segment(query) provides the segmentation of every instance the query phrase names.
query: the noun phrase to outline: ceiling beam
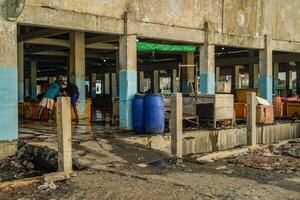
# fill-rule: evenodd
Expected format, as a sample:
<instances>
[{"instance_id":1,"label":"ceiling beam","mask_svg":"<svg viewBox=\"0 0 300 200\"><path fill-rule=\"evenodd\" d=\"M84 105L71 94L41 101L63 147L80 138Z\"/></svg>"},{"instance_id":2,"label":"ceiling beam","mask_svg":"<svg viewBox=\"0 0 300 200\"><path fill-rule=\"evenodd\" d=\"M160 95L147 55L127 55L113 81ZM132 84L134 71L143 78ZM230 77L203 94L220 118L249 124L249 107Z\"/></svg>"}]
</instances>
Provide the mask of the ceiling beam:
<instances>
[{"instance_id":1,"label":"ceiling beam","mask_svg":"<svg viewBox=\"0 0 300 200\"><path fill-rule=\"evenodd\" d=\"M56 56L69 56L69 53L68 52L58 51L42 51L44 52L31 53L34 55L41 55Z\"/></svg>"},{"instance_id":2,"label":"ceiling beam","mask_svg":"<svg viewBox=\"0 0 300 200\"><path fill-rule=\"evenodd\" d=\"M70 44L69 40L54 39L48 38L35 38L37 39L33 39L25 41L25 43L32 44L44 45L59 46L63 47L70 48Z\"/></svg>"},{"instance_id":3,"label":"ceiling beam","mask_svg":"<svg viewBox=\"0 0 300 200\"><path fill-rule=\"evenodd\" d=\"M87 44L86 47L88 49L99 49L112 50L116 50L118 49L118 45L114 44L99 42L95 42L97 43Z\"/></svg>"},{"instance_id":4,"label":"ceiling beam","mask_svg":"<svg viewBox=\"0 0 300 200\"><path fill-rule=\"evenodd\" d=\"M114 42L119 40L119 37L118 36L108 35L102 35L104 36L99 36L88 38L87 38L85 42L86 44L90 44L98 42Z\"/></svg>"},{"instance_id":5,"label":"ceiling beam","mask_svg":"<svg viewBox=\"0 0 300 200\"><path fill-rule=\"evenodd\" d=\"M35 31L22 34L19 34L18 37L18 41L25 41L37 38L44 37L48 37L62 34L68 32L64 30L50 29L42 29L44 30Z\"/></svg>"}]
</instances>

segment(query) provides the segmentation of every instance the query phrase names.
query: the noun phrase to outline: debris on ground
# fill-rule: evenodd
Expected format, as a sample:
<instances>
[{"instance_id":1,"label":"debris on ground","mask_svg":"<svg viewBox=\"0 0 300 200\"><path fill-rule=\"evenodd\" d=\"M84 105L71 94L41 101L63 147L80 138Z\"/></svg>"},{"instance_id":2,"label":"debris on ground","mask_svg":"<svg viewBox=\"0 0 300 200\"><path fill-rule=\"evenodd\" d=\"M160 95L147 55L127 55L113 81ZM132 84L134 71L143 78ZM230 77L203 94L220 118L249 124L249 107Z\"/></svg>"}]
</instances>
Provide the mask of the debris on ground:
<instances>
[{"instance_id":1,"label":"debris on ground","mask_svg":"<svg viewBox=\"0 0 300 200\"><path fill-rule=\"evenodd\" d=\"M300 174L300 140L293 140L286 144L277 147L274 145L269 145L268 147L264 147L253 152L249 153L245 155L240 155L230 159L229 162L238 165L259 169L270 171L277 170L283 172L290 173L294 172L295 173Z\"/></svg>"}]
</instances>

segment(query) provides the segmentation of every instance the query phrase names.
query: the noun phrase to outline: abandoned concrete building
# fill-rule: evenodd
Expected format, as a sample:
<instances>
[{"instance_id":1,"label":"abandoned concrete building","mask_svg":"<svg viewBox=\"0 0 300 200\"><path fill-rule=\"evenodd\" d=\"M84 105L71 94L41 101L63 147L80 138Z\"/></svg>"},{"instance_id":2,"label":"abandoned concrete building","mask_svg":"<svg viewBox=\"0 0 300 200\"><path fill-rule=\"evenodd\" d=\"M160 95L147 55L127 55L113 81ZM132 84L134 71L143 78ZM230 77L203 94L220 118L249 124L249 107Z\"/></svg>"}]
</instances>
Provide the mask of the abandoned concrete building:
<instances>
[{"instance_id":1,"label":"abandoned concrete building","mask_svg":"<svg viewBox=\"0 0 300 200\"><path fill-rule=\"evenodd\" d=\"M183 93L183 112L192 109L191 113L182 119L197 125L195 129L187 130L186 135L195 137L195 141L183 140L183 146L195 146L185 148L183 154L196 153L214 150L209 131L198 124L203 102L210 101L216 106L207 108L205 112L212 112L215 124L219 120L233 120L229 128L223 128L226 124L217 128L219 136L218 145L219 150L247 144L247 128L231 127L238 119L237 114L242 115L240 119L245 119L246 113L236 113L240 105L244 110L247 106L245 92L253 91L272 105L273 98L280 97L286 99L282 106L271 108L272 116L290 118L299 117L300 105L297 99L290 103L287 99L300 94L300 26L299 15L300 1L295 0L125 0L45 0L7 1L1 0L0 37L0 95L0 141L1 159L13 154L17 151L18 128L24 119L35 120L37 102L50 84L60 77L65 83L70 82L78 86L80 97L78 104L79 119L89 119L83 123L101 124L95 119L100 112L102 120L111 122L122 130L133 130L132 103L135 94L155 94L159 93L167 99L170 93ZM269 143L299 137L300 125L291 119L278 124L271 123L257 128L257 143ZM193 103L195 98L199 99L199 106ZM218 126L214 124L213 130Z\"/></svg>"}]
</instances>

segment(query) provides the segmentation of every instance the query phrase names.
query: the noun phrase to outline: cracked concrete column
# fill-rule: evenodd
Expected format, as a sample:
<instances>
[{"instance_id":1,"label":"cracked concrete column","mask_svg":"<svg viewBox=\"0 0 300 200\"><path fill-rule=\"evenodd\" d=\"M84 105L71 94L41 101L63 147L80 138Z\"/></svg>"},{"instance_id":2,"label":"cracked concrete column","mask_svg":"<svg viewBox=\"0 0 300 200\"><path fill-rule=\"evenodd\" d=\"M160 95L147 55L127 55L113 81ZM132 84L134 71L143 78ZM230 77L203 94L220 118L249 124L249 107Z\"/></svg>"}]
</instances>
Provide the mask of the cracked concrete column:
<instances>
[{"instance_id":1,"label":"cracked concrete column","mask_svg":"<svg viewBox=\"0 0 300 200\"><path fill-rule=\"evenodd\" d=\"M78 105L78 114L80 119L84 119L85 117L85 100L86 96L85 87L85 33L80 31L71 31L70 34L70 41L71 45L70 50L70 60L69 75L69 79L70 83L76 84L79 90L80 95Z\"/></svg>"},{"instance_id":2,"label":"cracked concrete column","mask_svg":"<svg viewBox=\"0 0 300 200\"><path fill-rule=\"evenodd\" d=\"M273 93L272 86L273 86L272 79L272 67L273 61L272 63L273 57L272 52L272 40L270 36L266 35L265 34L264 45L264 49L259 51L260 78L259 81L259 96L267 100L271 105L272 103L272 91Z\"/></svg>"},{"instance_id":3,"label":"cracked concrete column","mask_svg":"<svg viewBox=\"0 0 300 200\"><path fill-rule=\"evenodd\" d=\"M18 67L18 102L20 102L20 103L24 102L24 69L24 43L22 42L18 42L18 61L17 59Z\"/></svg>"},{"instance_id":4,"label":"cracked concrete column","mask_svg":"<svg viewBox=\"0 0 300 200\"><path fill-rule=\"evenodd\" d=\"M140 71L139 74L139 91L140 93L144 93L144 71Z\"/></svg>"},{"instance_id":5,"label":"cracked concrete column","mask_svg":"<svg viewBox=\"0 0 300 200\"><path fill-rule=\"evenodd\" d=\"M119 58L120 60L119 83L119 94L120 98L119 109L119 119L120 125L119 125L121 129L130 130L132 129L132 101L134 96L137 92L137 62L136 35L125 35L120 37L120 44L119 50L120 54Z\"/></svg>"},{"instance_id":6,"label":"cracked concrete column","mask_svg":"<svg viewBox=\"0 0 300 200\"><path fill-rule=\"evenodd\" d=\"M287 95L290 96L292 92L291 93L292 87L292 72L289 68L289 66L286 71L286 87Z\"/></svg>"},{"instance_id":7,"label":"cracked concrete column","mask_svg":"<svg viewBox=\"0 0 300 200\"><path fill-rule=\"evenodd\" d=\"M200 46L200 89L201 93L208 94L215 94L215 46L213 45L205 44Z\"/></svg>"},{"instance_id":8,"label":"cracked concrete column","mask_svg":"<svg viewBox=\"0 0 300 200\"><path fill-rule=\"evenodd\" d=\"M235 79L234 82L235 80L235 89L240 89L242 84L241 83L240 68L241 70L242 66L238 65L236 66L235 67L235 77L234 75Z\"/></svg>"},{"instance_id":9,"label":"cracked concrete column","mask_svg":"<svg viewBox=\"0 0 300 200\"><path fill-rule=\"evenodd\" d=\"M1 91L0 100L0 125L1 129L0 134L0 159L7 158L5 157L15 155L17 148L16 142L18 138L18 66L17 59L18 61L17 48L18 50L17 41L17 24L13 22L9 22L3 18L2 14L1 12L0 23L1 28L0 35L0 53L1 57L0 62L0 93Z\"/></svg>"},{"instance_id":10,"label":"cracked concrete column","mask_svg":"<svg viewBox=\"0 0 300 200\"><path fill-rule=\"evenodd\" d=\"M30 66L30 98L31 100L35 100L37 97L37 79L36 81L37 75L37 62L35 61L31 61Z\"/></svg>"},{"instance_id":11,"label":"cracked concrete column","mask_svg":"<svg viewBox=\"0 0 300 200\"><path fill-rule=\"evenodd\" d=\"M177 69L173 69L172 72L172 92L175 93L178 91L178 87L177 74Z\"/></svg>"},{"instance_id":12,"label":"cracked concrete column","mask_svg":"<svg viewBox=\"0 0 300 200\"><path fill-rule=\"evenodd\" d=\"M182 75L181 80L181 84L182 92L185 93L189 93L189 87L192 82L193 85L195 77L195 68L191 67L182 67L181 72ZM194 59L194 52L187 52L183 54L183 57L182 61L183 65L193 65L195 64Z\"/></svg>"},{"instance_id":13,"label":"cracked concrete column","mask_svg":"<svg viewBox=\"0 0 300 200\"><path fill-rule=\"evenodd\" d=\"M249 87L252 88L257 88L258 86L258 77L259 65L257 64L250 64L249 67Z\"/></svg>"}]
</instances>

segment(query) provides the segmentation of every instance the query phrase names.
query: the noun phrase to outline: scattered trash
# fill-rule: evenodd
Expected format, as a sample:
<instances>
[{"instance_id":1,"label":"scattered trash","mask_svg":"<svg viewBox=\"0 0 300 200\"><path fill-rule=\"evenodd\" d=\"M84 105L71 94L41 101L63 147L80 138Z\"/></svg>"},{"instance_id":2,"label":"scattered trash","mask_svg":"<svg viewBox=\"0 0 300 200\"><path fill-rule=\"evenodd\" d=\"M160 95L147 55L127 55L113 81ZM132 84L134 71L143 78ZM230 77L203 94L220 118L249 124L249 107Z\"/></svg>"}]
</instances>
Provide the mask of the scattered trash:
<instances>
[{"instance_id":1,"label":"scattered trash","mask_svg":"<svg viewBox=\"0 0 300 200\"><path fill-rule=\"evenodd\" d=\"M54 182L48 183L47 182L43 184L38 187L38 190L49 190L47 189L53 190L57 189L57 188L56 184L52 183Z\"/></svg>"},{"instance_id":2,"label":"scattered trash","mask_svg":"<svg viewBox=\"0 0 300 200\"><path fill-rule=\"evenodd\" d=\"M144 163L137 164L138 167L145 168L149 166L145 163Z\"/></svg>"},{"instance_id":3,"label":"scattered trash","mask_svg":"<svg viewBox=\"0 0 300 200\"><path fill-rule=\"evenodd\" d=\"M225 166L219 166L215 169L218 170L224 170L228 168Z\"/></svg>"},{"instance_id":4,"label":"scattered trash","mask_svg":"<svg viewBox=\"0 0 300 200\"><path fill-rule=\"evenodd\" d=\"M300 157L300 139L291 141L287 144L277 147L274 145L269 145L268 147L264 147L248 154L249 155L240 155L230 159L229 162L235 164L253 168L266 170L268 171L272 171L276 170L280 172L289 173L295 173L300 174L300 159L296 159Z\"/></svg>"}]
</instances>

